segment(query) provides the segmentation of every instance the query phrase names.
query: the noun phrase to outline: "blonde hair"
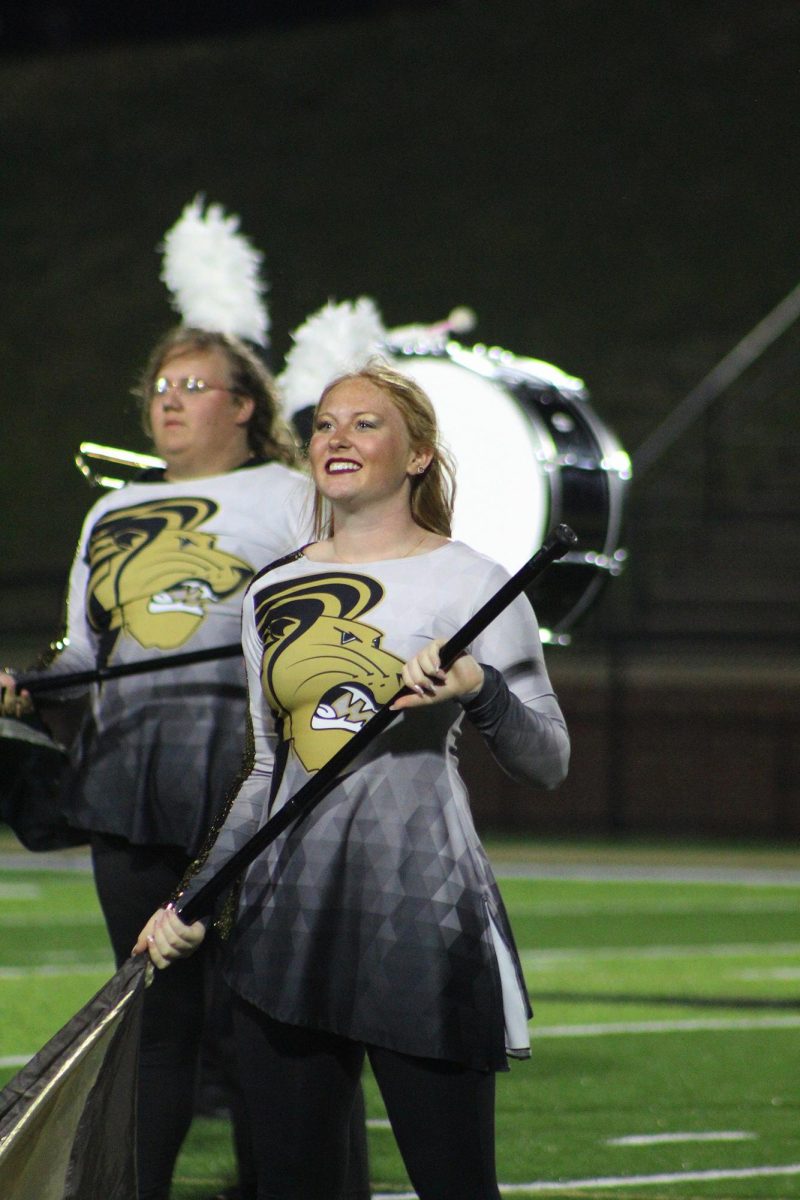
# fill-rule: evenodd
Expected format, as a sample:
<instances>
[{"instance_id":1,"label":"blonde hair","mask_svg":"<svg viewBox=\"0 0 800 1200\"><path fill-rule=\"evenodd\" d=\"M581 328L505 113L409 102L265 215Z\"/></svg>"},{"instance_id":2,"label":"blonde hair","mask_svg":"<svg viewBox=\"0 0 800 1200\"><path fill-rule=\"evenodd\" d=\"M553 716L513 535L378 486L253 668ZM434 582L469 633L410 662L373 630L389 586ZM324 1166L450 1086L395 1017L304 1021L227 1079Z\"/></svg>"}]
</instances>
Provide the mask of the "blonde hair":
<instances>
[{"instance_id":1,"label":"blonde hair","mask_svg":"<svg viewBox=\"0 0 800 1200\"><path fill-rule=\"evenodd\" d=\"M151 437L150 406L155 382L167 361L184 352L222 352L228 365L233 393L253 400L254 408L246 429L248 448L260 460L277 460L289 465L296 465L299 457L298 442L281 416L280 402L273 378L261 359L245 342L233 335L178 325L166 333L153 349L133 393L138 399L143 429Z\"/></svg>"},{"instance_id":2,"label":"blonde hair","mask_svg":"<svg viewBox=\"0 0 800 1200\"><path fill-rule=\"evenodd\" d=\"M372 360L361 369L340 375L326 386L315 409L314 424L321 407L328 395L342 382L361 380L370 383L386 394L403 417L413 449L430 451L433 457L423 473L411 477L410 507L413 519L422 528L447 537L451 537L453 508L456 488L454 464L450 454L442 444L435 411L428 395L415 381L381 360ZM332 520L326 501L317 490L314 505L314 529L316 538L328 538L332 532Z\"/></svg>"}]
</instances>

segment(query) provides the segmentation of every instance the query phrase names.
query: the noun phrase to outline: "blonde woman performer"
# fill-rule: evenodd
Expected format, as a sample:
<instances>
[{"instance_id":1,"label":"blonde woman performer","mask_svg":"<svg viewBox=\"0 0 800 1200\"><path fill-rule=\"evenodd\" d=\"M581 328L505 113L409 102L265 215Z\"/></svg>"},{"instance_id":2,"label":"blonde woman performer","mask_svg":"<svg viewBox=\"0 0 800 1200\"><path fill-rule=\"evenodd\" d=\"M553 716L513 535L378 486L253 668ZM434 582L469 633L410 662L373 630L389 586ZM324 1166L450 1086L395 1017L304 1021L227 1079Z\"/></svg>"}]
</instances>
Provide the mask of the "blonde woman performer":
<instances>
[{"instance_id":1,"label":"blonde woman performer","mask_svg":"<svg viewBox=\"0 0 800 1200\"><path fill-rule=\"evenodd\" d=\"M317 807L256 859L244 877L226 973L235 994L236 1035L259 1161L258 1200L333 1200L343 1189L349 1116L365 1053L372 1064L401 1153L420 1200L497 1200L493 1131L494 1073L529 1053L527 992L502 901L474 827L454 748L464 718L475 724L500 762L516 777L551 788L566 774L570 741L545 668L535 618L525 596L514 602L446 672L440 668L438 649L508 578L502 566L449 537L453 489L430 401L415 383L379 364L335 381L323 393L315 417L309 455L318 495L318 539L256 576L244 598L243 641L247 663L254 759L205 864L183 893L186 898L404 684L412 691L395 704L402 713ZM186 925L171 906L154 913L134 947L162 967L194 950L206 933L203 922ZM278 1111L266 1107L276 1088L283 1098Z\"/></svg>"}]
</instances>

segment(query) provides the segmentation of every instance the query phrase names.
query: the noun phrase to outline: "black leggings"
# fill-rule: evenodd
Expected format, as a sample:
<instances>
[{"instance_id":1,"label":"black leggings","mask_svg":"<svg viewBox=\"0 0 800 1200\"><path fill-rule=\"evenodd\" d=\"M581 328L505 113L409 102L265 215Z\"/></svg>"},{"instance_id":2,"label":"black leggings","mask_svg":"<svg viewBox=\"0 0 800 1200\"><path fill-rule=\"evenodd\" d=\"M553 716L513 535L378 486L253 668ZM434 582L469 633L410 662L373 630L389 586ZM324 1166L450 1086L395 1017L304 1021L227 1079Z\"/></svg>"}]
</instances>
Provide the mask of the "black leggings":
<instances>
[{"instance_id":1,"label":"black leggings","mask_svg":"<svg viewBox=\"0 0 800 1200\"><path fill-rule=\"evenodd\" d=\"M435 1060L418 1058L376 1047L366 1047L338 1036L276 1022L234 995L234 1028L241 1080L250 1114L259 1183L257 1200L344 1200L349 1194L344 1188L348 1159L348 1130L365 1052L369 1057L402 1156L419 1200L499 1200L494 1161L494 1074Z\"/></svg>"}]
</instances>

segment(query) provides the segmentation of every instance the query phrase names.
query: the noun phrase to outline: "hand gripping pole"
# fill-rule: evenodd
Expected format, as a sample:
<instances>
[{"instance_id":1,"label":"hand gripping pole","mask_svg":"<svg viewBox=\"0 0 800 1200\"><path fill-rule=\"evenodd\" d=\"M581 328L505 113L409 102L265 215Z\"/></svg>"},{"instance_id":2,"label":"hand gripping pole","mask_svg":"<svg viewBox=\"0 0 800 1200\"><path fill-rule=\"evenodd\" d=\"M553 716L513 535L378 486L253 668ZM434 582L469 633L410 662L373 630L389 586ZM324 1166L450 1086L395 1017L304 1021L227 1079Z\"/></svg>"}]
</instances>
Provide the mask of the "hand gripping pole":
<instances>
[{"instance_id":1,"label":"hand gripping pole","mask_svg":"<svg viewBox=\"0 0 800 1200\"><path fill-rule=\"evenodd\" d=\"M409 694L409 689L403 687L373 715L371 719L314 774L259 831L226 861L209 881L183 905L178 900L176 910L184 922L190 923L209 914L217 896L270 844L291 824L311 811L324 797L349 765L400 713L391 709L391 705L402 696ZM489 599L440 649L441 665L446 669L493 620L552 563L566 554L577 542L577 536L568 526L561 524L552 531L536 554Z\"/></svg>"}]
</instances>

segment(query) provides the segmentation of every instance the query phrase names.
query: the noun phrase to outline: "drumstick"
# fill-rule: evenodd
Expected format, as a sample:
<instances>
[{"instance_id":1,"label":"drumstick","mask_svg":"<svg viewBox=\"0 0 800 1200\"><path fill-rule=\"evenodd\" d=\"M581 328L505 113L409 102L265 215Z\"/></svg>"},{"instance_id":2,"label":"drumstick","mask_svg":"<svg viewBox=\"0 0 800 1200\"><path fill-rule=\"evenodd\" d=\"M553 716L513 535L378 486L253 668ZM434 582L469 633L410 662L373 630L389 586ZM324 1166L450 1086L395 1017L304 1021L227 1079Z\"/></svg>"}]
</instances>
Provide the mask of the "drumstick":
<instances>
[{"instance_id":1,"label":"drumstick","mask_svg":"<svg viewBox=\"0 0 800 1200\"><path fill-rule=\"evenodd\" d=\"M409 694L409 689L403 686L385 705L306 782L266 824L223 864L210 880L182 906L179 900L175 907L184 922L189 923L208 914L217 895L231 882L272 842L294 821L305 815L320 803L347 766L363 751L365 747L399 715L391 706L400 697ZM488 600L440 649L441 666L446 670L473 640L549 565L566 554L577 542L577 535L563 523L552 531L538 552Z\"/></svg>"}]
</instances>

